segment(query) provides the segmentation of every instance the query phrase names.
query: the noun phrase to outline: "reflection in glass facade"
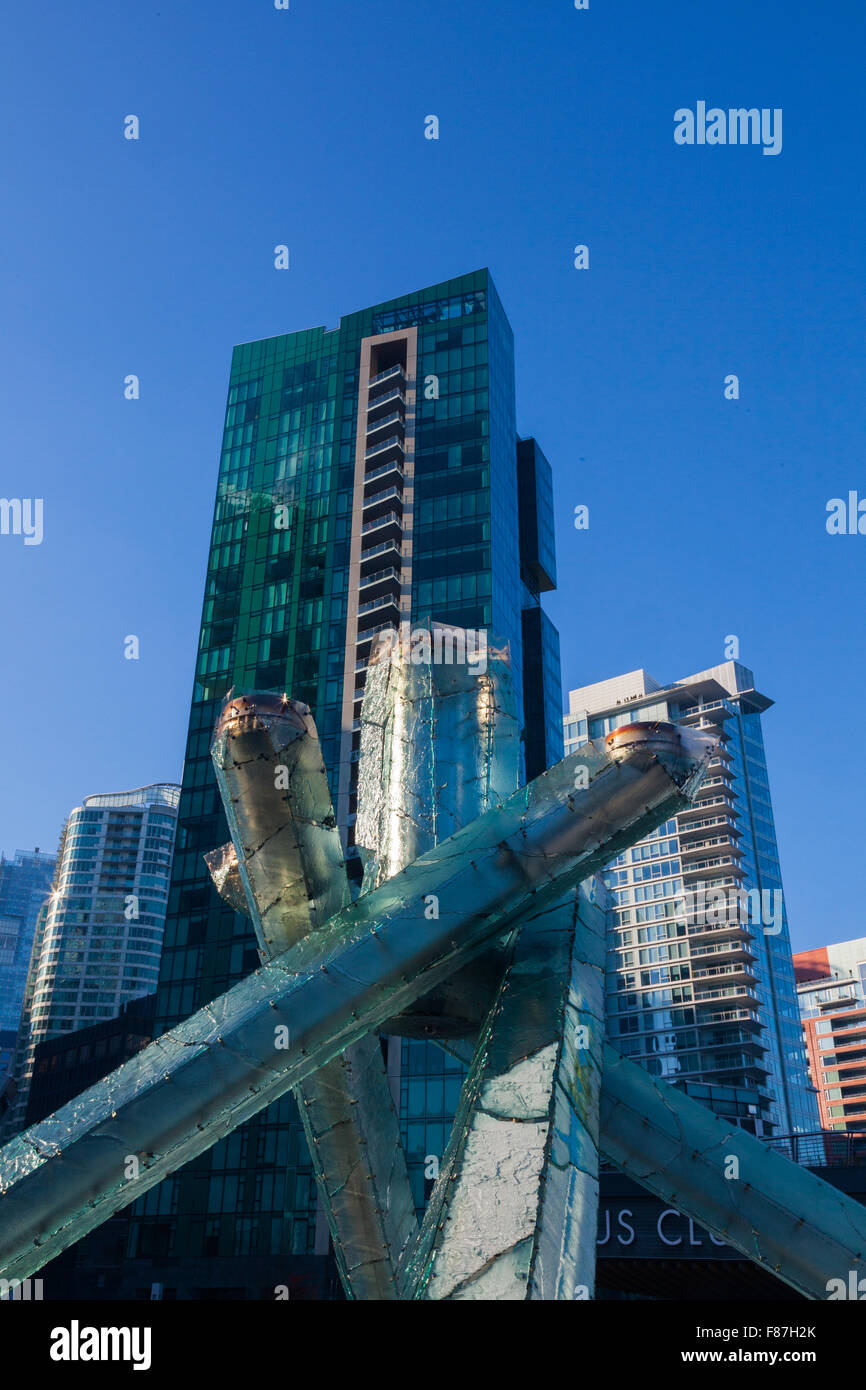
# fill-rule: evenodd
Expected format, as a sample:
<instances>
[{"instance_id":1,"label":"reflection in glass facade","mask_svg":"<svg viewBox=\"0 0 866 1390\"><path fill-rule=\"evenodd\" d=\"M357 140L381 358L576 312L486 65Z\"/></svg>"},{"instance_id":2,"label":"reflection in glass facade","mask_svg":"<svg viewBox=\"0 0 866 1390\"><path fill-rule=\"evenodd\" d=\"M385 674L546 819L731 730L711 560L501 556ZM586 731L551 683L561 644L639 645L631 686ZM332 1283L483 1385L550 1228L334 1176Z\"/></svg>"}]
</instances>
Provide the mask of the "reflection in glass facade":
<instances>
[{"instance_id":1,"label":"reflection in glass facade","mask_svg":"<svg viewBox=\"0 0 866 1390\"><path fill-rule=\"evenodd\" d=\"M635 719L684 722L720 733L719 751L694 805L613 862L604 878L611 891L607 980L609 1033L614 1044L652 1073L681 1086L757 1133L791 1134L818 1129L818 1115L803 1048L789 936L761 729L761 715L772 703L755 689L752 672L732 661L664 687L642 670L572 691L564 723L566 753ZM720 892L727 903L725 921L711 910ZM762 897L745 908L739 896L756 890Z\"/></svg>"},{"instance_id":2,"label":"reflection in glass facade","mask_svg":"<svg viewBox=\"0 0 866 1390\"><path fill-rule=\"evenodd\" d=\"M27 973L39 910L50 890L56 863L55 856L38 851L18 851L10 861L0 854L0 1032L17 1031L20 1020Z\"/></svg>"},{"instance_id":3,"label":"reflection in glass facade","mask_svg":"<svg viewBox=\"0 0 866 1390\"><path fill-rule=\"evenodd\" d=\"M157 1007L157 1034L171 1027L259 964L252 927L215 895L202 855L229 839L208 751L221 701L232 686L288 693L311 706L320 737L332 797L345 839L350 877L361 877L354 841L360 702L371 643L381 629L428 618L486 632L510 642L516 690L527 724L524 762L531 775L562 755L557 634L540 610L540 594L553 585L551 548L549 466L538 451L539 503L535 523L519 516L518 477L535 445L516 436L512 332L489 274L484 269L344 317L333 331L317 328L241 345L233 353ZM131 1291L142 1295L155 1282L170 1296L195 1297L220 1288L236 1297L272 1297L275 1284L287 1285L290 1298L321 1297L327 1238L294 1101L286 1097L153 1191L133 1209L128 1248ZM401 1105L416 1195L422 1200L426 1156L441 1156L463 1069L431 1045L405 1042L389 1046L389 1065Z\"/></svg>"}]
</instances>

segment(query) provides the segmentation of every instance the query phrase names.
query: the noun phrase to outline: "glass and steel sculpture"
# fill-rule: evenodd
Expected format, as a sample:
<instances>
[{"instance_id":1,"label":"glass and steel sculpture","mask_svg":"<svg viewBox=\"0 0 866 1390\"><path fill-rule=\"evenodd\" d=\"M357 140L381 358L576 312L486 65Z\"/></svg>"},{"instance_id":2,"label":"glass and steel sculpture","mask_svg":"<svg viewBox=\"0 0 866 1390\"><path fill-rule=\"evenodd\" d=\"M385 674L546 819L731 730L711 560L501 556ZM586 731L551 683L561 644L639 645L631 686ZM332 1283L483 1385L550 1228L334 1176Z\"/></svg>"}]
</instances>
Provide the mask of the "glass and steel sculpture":
<instances>
[{"instance_id":1,"label":"glass and steel sculpture","mask_svg":"<svg viewBox=\"0 0 866 1390\"><path fill-rule=\"evenodd\" d=\"M617 1054L604 1040L602 911L594 899L593 874L685 804L702 780L714 744L706 735L668 725L630 725L580 750L522 788L518 786L519 740L507 649L491 647L483 661L440 660L432 629L426 643L382 648L370 665L363 706L356 840L366 860L362 892L353 902L315 728L308 708L283 696L250 692L227 698L211 747L232 841L207 857L219 892L253 921L262 960L259 969L78 1098L0 1149L0 1276L20 1280L289 1089L297 1096L346 1294L355 1299L576 1299L593 1297L599 1154L809 1297L824 1297L828 1280L864 1270L866 1212L859 1205ZM468 1073L441 1173L419 1226L378 1034L432 1038L467 1061ZM731 1154L739 1158L739 1181L729 1180ZM138 1160L139 1177L127 1178L130 1155Z\"/></svg>"}]
</instances>

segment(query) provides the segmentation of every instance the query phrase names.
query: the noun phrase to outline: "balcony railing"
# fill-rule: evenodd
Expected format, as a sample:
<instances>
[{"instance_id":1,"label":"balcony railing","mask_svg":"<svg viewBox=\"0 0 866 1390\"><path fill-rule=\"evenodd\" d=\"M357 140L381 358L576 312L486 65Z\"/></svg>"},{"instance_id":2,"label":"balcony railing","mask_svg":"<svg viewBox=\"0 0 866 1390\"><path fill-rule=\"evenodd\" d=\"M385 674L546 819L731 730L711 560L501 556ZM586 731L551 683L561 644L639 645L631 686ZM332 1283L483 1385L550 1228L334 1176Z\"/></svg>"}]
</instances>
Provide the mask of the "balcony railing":
<instances>
[{"instance_id":1,"label":"balcony railing","mask_svg":"<svg viewBox=\"0 0 866 1390\"><path fill-rule=\"evenodd\" d=\"M726 816L715 816L696 821L692 821L678 827L678 834L691 834L702 830L725 827L734 830L732 823ZM685 852L686 847L681 845L681 852Z\"/></svg>"},{"instance_id":2,"label":"balcony railing","mask_svg":"<svg viewBox=\"0 0 866 1390\"><path fill-rule=\"evenodd\" d=\"M398 387L391 391L382 394L369 401L367 409L370 411L392 401L400 403L405 406L405 396L402 390Z\"/></svg>"},{"instance_id":3,"label":"balcony railing","mask_svg":"<svg viewBox=\"0 0 866 1390\"><path fill-rule=\"evenodd\" d=\"M719 1023L724 1023L736 1021L742 1022L749 1021L764 1029L756 1012L747 1009L718 1010L696 1016L696 1026L715 1025Z\"/></svg>"},{"instance_id":4,"label":"balcony railing","mask_svg":"<svg viewBox=\"0 0 866 1390\"><path fill-rule=\"evenodd\" d=\"M390 525L402 526L402 518L397 512L391 512L374 519L362 525L361 531L363 535L375 529L377 529ZM367 559L370 552L362 554L362 559Z\"/></svg>"},{"instance_id":5,"label":"balcony railing","mask_svg":"<svg viewBox=\"0 0 866 1390\"><path fill-rule=\"evenodd\" d=\"M734 976L744 978L749 976L755 978L754 973L746 963L713 967L695 968L692 973L692 978L696 984L707 979Z\"/></svg>"},{"instance_id":6,"label":"balcony railing","mask_svg":"<svg viewBox=\"0 0 866 1390\"><path fill-rule=\"evenodd\" d=\"M401 571L393 566L375 572L366 576L361 577L359 587L361 589L392 579L399 582L401 575Z\"/></svg>"},{"instance_id":7,"label":"balcony railing","mask_svg":"<svg viewBox=\"0 0 866 1390\"><path fill-rule=\"evenodd\" d=\"M378 418L367 425L367 433L368 435L389 425L397 423L403 426L404 420L402 413L398 411L395 411Z\"/></svg>"},{"instance_id":8,"label":"balcony railing","mask_svg":"<svg viewBox=\"0 0 866 1390\"><path fill-rule=\"evenodd\" d=\"M393 486L384 490L364 498L362 507L366 508L380 504L385 501L392 499L402 502L402 488Z\"/></svg>"},{"instance_id":9,"label":"balcony railing","mask_svg":"<svg viewBox=\"0 0 866 1390\"><path fill-rule=\"evenodd\" d=\"M733 706L726 700L720 699L711 702L682 708L680 712L680 718L685 718L715 710L725 709L732 716L735 712Z\"/></svg>"},{"instance_id":10,"label":"balcony railing","mask_svg":"<svg viewBox=\"0 0 866 1390\"><path fill-rule=\"evenodd\" d=\"M391 595L387 595L369 601L359 606L357 611L359 616L390 606L399 607L399 599Z\"/></svg>"},{"instance_id":11,"label":"balcony railing","mask_svg":"<svg viewBox=\"0 0 866 1390\"><path fill-rule=\"evenodd\" d=\"M376 442L365 450L365 458L371 457L390 448L397 448L402 454L403 450L403 441L401 436L397 435L393 435Z\"/></svg>"},{"instance_id":12,"label":"balcony railing","mask_svg":"<svg viewBox=\"0 0 866 1390\"><path fill-rule=\"evenodd\" d=\"M362 562L366 562L372 558L387 551L393 551L400 554L400 542L394 539L390 539L363 551L360 558Z\"/></svg>"},{"instance_id":13,"label":"balcony railing","mask_svg":"<svg viewBox=\"0 0 866 1390\"><path fill-rule=\"evenodd\" d=\"M403 472L402 462L398 457L381 465L370 471L365 473L364 480L365 485L376 480L380 477L395 473L399 475L402 480Z\"/></svg>"},{"instance_id":14,"label":"balcony railing","mask_svg":"<svg viewBox=\"0 0 866 1390\"><path fill-rule=\"evenodd\" d=\"M717 846L728 846L740 852L738 842L731 836L719 836L708 839L695 841L680 847L680 855L684 857L687 854L699 853Z\"/></svg>"},{"instance_id":15,"label":"balcony railing","mask_svg":"<svg viewBox=\"0 0 866 1390\"><path fill-rule=\"evenodd\" d=\"M390 378L405 377L404 368L400 363L379 373L375 376L369 379L368 386L372 387Z\"/></svg>"},{"instance_id":16,"label":"balcony railing","mask_svg":"<svg viewBox=\"0 0 866 1390\"><path fill-rule=\"evenodd\" d=\"M385 631L396 631L396 621L390 621L376 626L367 628L358 633L356 640L356 646L360 646L365 644L378 634Z\"/></svg>"},{"instance_id":17,"label":"balcony railing","mask_svg":"<svg viewBox=\"0 0 866 1390\"><path fill-rule=\"evenodd\" d=\"M713 874L723 871L733 871L739 869L739 864L729 856L700 860L693 863L683 863L681 872L684 877L707 871Z\"/></svg>"},{"instance_id":18,"label":"balcony railing","mask_svg":"<svg viewBox=\"0 0 866 1390\"><path fill-rule=\"evenodd\" d=\"M736 920L730 920L719 923L688 923L687 932L689 937L711 935L715 933L738 934L751 938L751 933L748 926Z\"/></svg>"},{"instance_id":19,"label":"balcony railing","mask_svg":"<svg viewBox=\"0 0 866 1390\"><path fill-rule=\"evenodd\" d=\"M740 878L729 877L716 877L713 868L708 871L696 865L693 870L681 870L684 881L689 873L706 874L705 878L691 881L686 891L690 892L696 889L704 888L708 891L726 887L739 887L744 876L740 869Z\"/></svg>"},{"instance_id":20,"label":"balcony railing","mask_svg":"<svg viewBox=\"0 0 866 1390\"><path fill-rule=\"evenodd\" d=\"M705 1002L709 1000L745 996L757 1000L757 995L755 991L745 986L733 986L725 989L706 992L695 998L694 1003Z\"/></svg>"},{"instance_id":21,"label":"balcony railing","mask_svg":"<svg viewBox=\"0 0 866 1390\"><path fill-rule=\"evenodd\" d=\"M764 1141L767 1147L786 1156L801 1165L817 1167L822 1166L837 1167L866 1165L866 1131L818 1131L803 1134L775 1136Z\"/></svg>"},{"instance_id":22,"label":"balcony railing","mask_svg":"<svg viewBox=\"0 0 866 1390\"><path fill-rule=\"evenodd\" d=\"M737 942L729 942L727 943L717 943L707 946L692 946L690 950L690 959L705 957L712 957L717 958L735 953L753 962L755 958L751 954L745 944Z\"/></svg>"},{"instance_id":23,"label":"balcony railing","mask_svg":"<svg viewBox=\"0 0 866 1390\"><path fill-rule=\"evenodd\" d=\"M713 807L724 808L730 817L739 817L739 813L730 798L721 796L715 797L696 802L678 812L678 820L696 812L703 812ZM687 821L680 829L685 832L689 830L693 822Z\"/></svg>"}]
</instances>

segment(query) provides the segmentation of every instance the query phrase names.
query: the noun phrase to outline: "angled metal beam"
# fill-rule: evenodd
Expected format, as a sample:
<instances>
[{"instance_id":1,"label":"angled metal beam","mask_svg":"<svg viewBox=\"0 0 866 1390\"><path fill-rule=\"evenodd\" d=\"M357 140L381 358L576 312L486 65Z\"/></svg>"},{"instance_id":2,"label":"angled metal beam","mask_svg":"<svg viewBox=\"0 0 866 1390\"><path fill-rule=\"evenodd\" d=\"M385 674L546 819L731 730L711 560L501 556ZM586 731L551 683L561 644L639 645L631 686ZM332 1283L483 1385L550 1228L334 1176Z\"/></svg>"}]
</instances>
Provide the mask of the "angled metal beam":
<instances>
[{"instance_id":1,"label":"angled metal beam","mask_svg":"<svg viewBox=\"0 0 866 1390\"><path fill-rule=\"evenodd\" d=\"M394 1301L401 1297L396 1275L402 1258L418 1237L418 1225L396 1110L378 1036L370 1032L306 1079L295 1089L307 1141L333 1242L336 1262L347 1298L354 1300Z\"/></svg>"},{"instance_id":2,"label":"angled metal beam","mask_svg":"<svg viewBox=\"0 0 866 1390\"><path fill-rule=\"evenodd\" d=\"M307 705L259 692L232 694L227 698L214 732L211 753L231 832L237 869L256 930L263 961L279 955L345 906L351 896L317 732ZM418 1228L397 1116L380 1044L375 1035L366 1035L294 1088L322 1205L331 1232L337 1265L347 1298L367 1301L399 1298L396 1271L403 1254L417 1237ZM223 893L235 892L229 857L225 856Z\"/></svg>"},{"instance_id":3,"label":"angled metal beam","mask_svg":"<svg viewBox=\"0 0 866 1390\"><path fill-rule=\"evenodd\" d=\"M809 1171L772 1150L755 1137L718 1116L671 1085L659 1082L606 1044L604 1082L601 1105L601 1148L603 1156L640 1184L808 1298L825 1300L838 1279L847 1289L852 1270L858 1279L866 1275L866 1208Z\"/></svg>"},{"instance_id":4,"label":"angled metal beam","mask_svg":"<svg viewBox=\"0 0 866 1390\"><path fill-rule=\"evenodd\" d=\"M236 855L237 871L257 936L262 960L269 960L290 948L348 904L350 898L341 844L335 820L316 728L307 705L267 692L232 692L226 699L213 732L211 755ZM234 879L228 860L226 886L231 891Z\"/></svg>"},{"instance_id":5,"label":"angled metal beam","mask_svg":"<svg viewBox=\"0 0 866 1390\"><path fill-rule=\"evenodd\" d=\"M461 1096L461 1104L439 1178L431 1196L408 1282L418 1297L429 1300L569 1300L593 1297L598 1219L598 1112L604 1025L605 920L603 911L591 898L591 887L581 886L577 894L523 924Z\"/></svg>"}]
</instances>

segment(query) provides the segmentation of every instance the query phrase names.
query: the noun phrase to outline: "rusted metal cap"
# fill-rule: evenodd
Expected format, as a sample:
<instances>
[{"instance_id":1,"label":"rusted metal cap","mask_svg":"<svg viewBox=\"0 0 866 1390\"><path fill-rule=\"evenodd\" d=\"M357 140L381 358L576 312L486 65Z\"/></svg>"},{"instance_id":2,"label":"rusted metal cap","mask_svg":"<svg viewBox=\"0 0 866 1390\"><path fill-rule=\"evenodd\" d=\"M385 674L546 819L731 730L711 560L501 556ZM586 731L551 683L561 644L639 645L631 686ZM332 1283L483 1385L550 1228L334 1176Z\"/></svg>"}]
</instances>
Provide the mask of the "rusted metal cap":
<instances>
[{"instance_id":1,"label":"rusted metal cap","mask_svg":"<svg viewBox=\"0 0 866 1390\"><path fill-rule=\"evenodd\" d=\"M628 749L641 748L651 752L682 752L682 744L679 727L671 723L660 721L630 723L619 727L605 737L606 750L611 753Z\"/></svg>"},{"instance_id":2,"label":"rusted metal cap","mask_svg":"<svg viewBox=\"0 0 866 1390\"><path fill-rule=\"evenodd\" d=\"M285 717L302 727L305 715L310 715L309 707L301 702L291 700L286 694L276 694L272 692L252 692L244 695L227 697L216 723L213 737L233 728L253 728L258 718Z\"/></svg>"}]
</instances>

